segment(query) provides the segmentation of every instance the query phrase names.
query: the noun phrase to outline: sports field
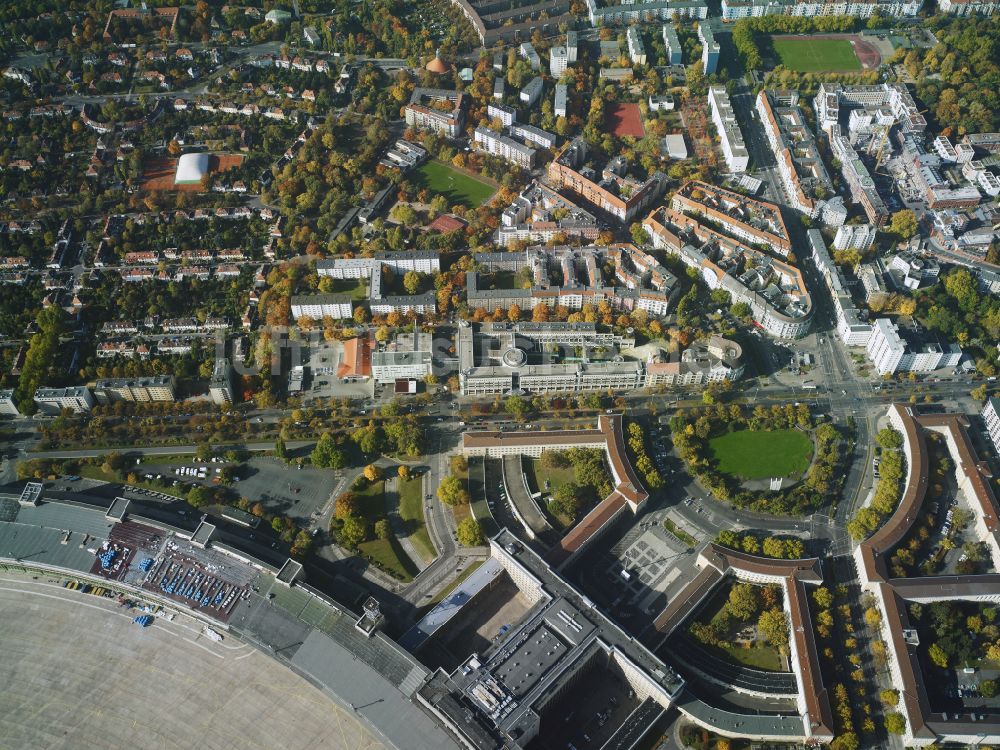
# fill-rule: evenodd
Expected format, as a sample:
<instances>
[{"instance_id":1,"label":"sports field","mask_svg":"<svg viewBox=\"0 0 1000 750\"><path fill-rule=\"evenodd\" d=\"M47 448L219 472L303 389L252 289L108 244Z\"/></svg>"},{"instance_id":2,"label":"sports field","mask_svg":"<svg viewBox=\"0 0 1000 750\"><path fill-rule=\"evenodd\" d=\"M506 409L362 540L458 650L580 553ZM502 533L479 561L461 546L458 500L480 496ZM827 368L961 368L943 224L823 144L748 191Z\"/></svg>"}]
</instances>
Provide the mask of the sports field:
<instances>
[{"instance_id":1,"label":"sports field","mask_svg":"<svg viewBox=\"0 0 1000 750\"><path fill-rule=\"evenodd\" d=\"M434 192L445 196L449 200L449 205L462 204L470 208L478 207L487 201L495 192L495 188L486 182L478 179L438 161L429 161L415 171L419 184Z\"/></svg>"},{"instance_id":2,"label":"sports field","mask_svg":"<svg viewBox=\"0 0 1000 750\"><path fill-rule=\"evenodd\" d=\"M772 477L785 477L800 474L808 468L813 453L813 445L809 435L795 430L756 431L737 430L709 440L709 447L720 472L746 479L762 479Z\"/></svg>"},{"instance_id":3,"label":"sports field","mask_svg":"<svg viewBox=\"0 0 1000 750\"><path fill-rule=\"evenodd\" d=\"M771 37L772 45L782 65L791 70L802 72L849 72L862 70L862 65L850 41L846 39L816 38L791 38Z\"/></svg>"}]
</instances>

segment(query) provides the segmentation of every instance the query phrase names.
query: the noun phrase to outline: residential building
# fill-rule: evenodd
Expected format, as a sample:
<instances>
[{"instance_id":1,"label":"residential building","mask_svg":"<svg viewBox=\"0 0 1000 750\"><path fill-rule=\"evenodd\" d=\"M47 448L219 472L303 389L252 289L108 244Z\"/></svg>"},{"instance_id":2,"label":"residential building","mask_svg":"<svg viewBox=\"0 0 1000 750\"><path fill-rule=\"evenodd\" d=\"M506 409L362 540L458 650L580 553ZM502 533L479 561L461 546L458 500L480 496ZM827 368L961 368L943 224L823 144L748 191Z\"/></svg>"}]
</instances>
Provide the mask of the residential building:
<instances>
[{"instance_id":1,"label":"residential building","mask_svg":"<svg viewBox=\"0 0 1000 750\"><path fill-rule=\"evenodd\" d=\"M567 51L568 64L572 65L577 62L578 56L578 32L574 30L568 30L566 33L566 42L565 47Z\"/></svg>"},{"instance_id":2,"label":"residential building","mask_svg":"<svg viewBox=\"0 0 1000 750\"><path fill-rule=\"evenodd\" d=\"M504 246L516 240L545 243L559 235L595 240L599 233L599 226L595 217L552 189L536 181L532 181L502 214L500 227L497 231L497 243Z\"/></svg>"},{"instance_id":3,"label":"residential building","mask_svg":"<svg viewBox=\"0 0 1000 750\"><path fill-rule=\"evenodd\" d=\"M346 294L313 294L309 295L293 295L290 300L292 317L296 321L303 317L309 318L318 322L327 317L337 320L350 318L353 313L353 304L351 296Z\"/></svg>"},{"instance_id":4,"label":"residential building","mask_svg":"<svg viewBox=\"0 0 1000 750\"><path fill-rule=\"evenodd\" d=\"M762 330L778 338L795 339L804 336L809 330L813 313L812 301L801 271L789 263L776 259L757 250L756 246L774 246L768 239L772 232L755 229L746 223L739 232L748 244L716 231L716 225L726 230L735 226L732 221L724 225L716 218L720 212L707 213L705 203L686 200L677 201L678 191L672 206L655 209L643 222L643 226L652 238L653 246L677 256L685 265L696 270L711 289L723 289L729 293L733 303L743 302L749 306L753 318ZM704 218L712 221L712 226L703 223Z\"/></svg>"},{"instance_id":5,"label":"residential building","mask_svg":"<svg viewBox=\"0 0 1000 750\"><path fill-rule=\"evenodd\" d=\"M981 413L983 419L995 451L1000 453L1000 398L994 397L989 397L986 402Z\"/></svg>"},{"instance_id":6,"label":"residential building","mask_svg":"<svg viewBox=\"0 0 1000 750\"><path fill-rule=\"evenodd\" d=\"M34 395L34 400L40 411L46 414L57 415L65 409L69 409L77 413L90 411L96 402L89 389L84 386L57 388L38 388Z\"/></svg>"},{"instance_id":7,"label":"residential building","mask_svg":"<svg viewBox=\"0 0 1000 750\"><path fill-rule=\"evenodd\" d=\"M513 107L503 104L497 104L491 103L487 105L487 115L490 120L499 120L504 127L508 127L517 121L517 110Z\"/></svg>"},{"instance_id":8,"label":"residential building","mask_svg":"<svg viewBox=\"0 0 1000 750\"><path fill-rule=\"evenodd\" d=\"M844 15L867 18L877 15L896 18L917 16L923 4L922 0L848 0L844 2L816 2L812 0L722 0L721 10L723 21L735 21L741 18L780 15L815 17L831 15Z\"/></svg>"},{"instance_id":9,"label":"residential building","mask_svg":"<svg viewBox=\"0 0 1000 750\"><path fill-rule=\"evenodd\" d=\"M553 112L556 117L567 117L567 84L555 84Z\"/></svg>"},{"instance_id":10,"label":"residential building","mask_svg":"<svg viewBox=\"0 0 1000 750\"><path fill-rule=\"evenodd\" d=\"M19 416L20 414L14 400L14 389L0 389L0 415Z\"/></svg>"},{"instance_id":11,"label":"residential building","mask_svg":"<svg viewBox=\"0 0 1000 750\"><path fill-rule=\"evenodd\" d=\"M773 253L786 257L791 250L791 241L779 207L772 203L753 198L713 185L698 181L691 181L682 186L673 196L672 208L677 211L705 216L728 234L747 243L765 246Z\"/></svg>"},{"instance_id":12,"label":"residential building","mask_svg":"<svg viewBox=\"0 0 1000 750\"><path fill-rule=\"evenodd\" d=\"M533 69L537 71L541 69L541 60L533 45L529 42L523 42L519 47L519 53L522 58L527 60Z\"/></svg>"},{"instance_id":13,"label":"residential building","mask_svg":"<svg viewBox=\"0 0 1000 750\"><path fill-rule=\"evenodd\" d=\"M835 196L835 190L827 172L811 131L798 104L798 92L763 90L759 92L756 102L756 109L767 136L770 148L775 158L784 191L789 205L811 218L819 218L827 199Z\"/></svg>"},{"instance_id":14,"label":"residential building","mask_svg":"<svg viewBox=\"0 0 1000 750\"><path fill-rule=\"evenodd\" d=\"M892 257L888 266L888 275L898 289L903 289L911 291L937 283L940 273L940 266L934 258L928 255L923 255L907 250Z\"/></svg>"},{"instance_id":15,"label":"residential building","mask_svg":"<svg viewBox=\"0 0 1000 750\"><path fill-rule=\"evenodd\" d=\"M534 165L537 150L516 141L507 136L482 127L477 127L474 132L474 146L476 150L491 154L522 167L530 170Z\"/></svg>"},{"instance_id":16,"label":"residential building","mask_svg":"<svg viewBox=\"0 0 1000 750\"><path fill-rule=\"evenodd\" d=\"M703 73L708 76L717 72L720 53L720 46L714 37L714 34L708 22L703 20L698 26L698 37L703 49L702 54L702 59Z\"/></svg>"},{"instance_id":17,"label":"residential building","mask_svg":"<svg viewBox=\"0 0 1000 750\"><path fill-rule=\"evenodd\" d=\"M926 130L927 122L905 85L888 83L866 86L847 86L840 84L821 83L813 103L818 127L829 133L830 128L840 122L841 110L848 112L858 109L879 108L885 106L904 132L916 132Z\"/></svg>"},{"instance_id":18,"label":"residential building","mask_svg":"<svg viewBox=\"0 0 1000 750\"><path fill-rule=\"evenodd\" d=\"M832 154L841 162L841 173L850 190L852 200L862 206L870 223L876 230L885 225L889 218L889 211L878 190L875 182L865 165L854 149L847 137L841 134L840 126L835 124L829 129Z\"/></svg>"},{"instance_id":19,"label":"residential building","mask_svg":"<svg viewBox=\"0 0 1000 750\"><path fill-rule=\"evenodd\" d=\"M662 28L662 35L667 55L667 65L683 65L683 50L675 29L672 23L665 23Z\"/></svg>"},{"instance_id":20,"label":"residential building","mask_svg":"<svg viewBox=\"0 0 1000 750\"><path fill-rule=\"evenodd\" d=\"M427 333L399 334L392 343L371 353L371 375L379 383L391 383L398 379L422 379L432 373L432 336Z\"/></svg>"},{"instance_id":21,"label":"residential building","mask_svg":"<svg viewBox=\"0 0 1000 750\"><path fill-rule=\"evenodd\" d=\"M518 138L527 143L533 144L541 148L554 148L557 142L557 136L539 128L527 124L519 123L515 123L509 127L509 132L512 137Z\"/></svg>"},{"instance_id":22,"label":"residential building","mask_svg":"<svg viewBox=\"0 0 1000 750\"><path fill-rule=\"evenodd\" d=\"M536 76L521 89L519 96L520 101L525 104L528 109L534 106L540 97L544 88L544 84L543 80L540 76Z\"/></svg>"},{"instance_id":23,"label":"residential building","mask_svg":"<svg viewBox=\"0 0 1000 750\"><path fill-rule=\"evenodd\" d=\"M506 83L504 78L500 76L495 78L494 83L493 98L502 101L505 93L505 85Z\"/></svg>"},{"instance_id":24,"label":"residential building","mask_svg":"<svg viewBox=\"0 0 1000 750\"><path fill-rule=\"evenodd\" d=\"M735 174L746 172L749 166L749 154L744 141L743 135L728 95L723 86L710 86L708 98L713 120L719 136L722 153L728 169Z\"/></svg>"},{"instance_id":25,"label":"residential building","mask_svg":"<svg viewBox=\"0 0 1000 750\"><path fill-rule=\"evenodd\" d=\"M211 399L215 404L222 405L233 404L236 400L235 373L229 359L224 357L216 359L210 384L209 391Z\"/></svg>"},{"instance_id":26,"label":"residential building","mask_svg":"<svg viewBox=\"0 0 1000 750\"><path fill-rule=\"evenodd\" d=\"M631 26L627 28L626 37L626 42L629 58L633 65L645 65L647 60L647 54L642 39L640 30L638 26Z\"/></svg>"},{"instance_id":27,"label":"residential building","mask_svg":"<svg viewBox=\"0 0 1000 750\"><path fill-rule=\"evenodd\" d=\"M547 172L549 180L555 187L570 190L598 208L625 223L629 223L655 202L664 192L667 180L664 174L656 172L643 183L628 176L628 165L621 157L609 160L599 172L594 165L585 139L577 138L565 145L548 167Z\"/></svg>"},{"instance_id":28,"label":"residential building","mask_svg":"<svg viewBox=\"0 0 1000 750\"><path fill-rule=\"evenodd\" d=\"M559 78L564 73L568 66L569 62L569 56L566 47L562 46L555 46L550 49L550 72L553 78Z\"/></svg>"},{"instance_id":29,"label":"residential building","mask_svg":"<svg viewBox=\"0 0 1000 750\"><path fill-rule=\"evenodd\" d=\"M874 320L872 334L867 347L867 355L879 375L894 374L898 372L930 372L938 369L958 366L963 350L956 344L947 344L943 345L927 332L918 328L915 324L911 327L900 326L885 317Z\"/></svg>"},{"instance_id":30,"label":"residential building","mask_svg":"<svg viewBox=\"0 0 1000 750\"><path fill-rule=\"evenodd\" d=\"M868 320L867 311L858 309L854 303L842 273L829 254L821 232L816 229L810 229L807 233L813 260L829 291L834 305L838 335L847 346L867 346L872 332L872 326Z\"/></svg>"},{"instance_id":31,"label":"residential building","mask_svg":"<svg viewBox=\"0 0 1000 750\"><path fill-rule=\"evenodd\" d=\"M407 126L419 129L433 130L449 137L455 137L460 134L464 125L464 109L465 101L463 93L450 90L422 88L414 88L410 101L405 108L405 119Z\"/></svg>"},{"instance_id":32,"label":"residential building","mask_svg":"<svg viewBox=\"0 0 1000 750\"><path fill-rule=\"evenodd\" d=\"M838 228L833 244L835 249L840 250L856 249L862 252L867 251L874 244L878 229L872 224L844 224Z\"/></svg>"},{"instance_id":33,"label":"residential building","mask_svg":"<svg viewBox=\"0 0 1000 750\"><path fill-rule=\"evenodd\" d=\"M175 381L173 376L164 375L133 378L100 379L95 382L93 389L94 396L98 404L106 404L119 401L134 402L147 402L160 401L173 402L175 398Z\"/></svg>"},{"instance_id":34,"label":"residential building","mask_svg":"<svg viewBox=\"0 0 1000 750\"><path fill-rule=\"evenodd\" d=\"M634 23L648 23L656 21L669 21L676 17L685 18L704 19L708 18L708 6L706 0L640 0L635 3L599 5L600 0L585 0L591 25L595 27L628 25Z\"/></svg>"},{"instance_id":35,"label":"residential building","mask_svg":"<svg viewBox=\"0 0 1000 750\"><path fill-rule=\"evenodd\" d=\"M995 0L940 0L938 7L939 11L952 15L961 16L971 16L975 15L986 16L992 16L1000 6Z\"/></svg>"}]
</instances>

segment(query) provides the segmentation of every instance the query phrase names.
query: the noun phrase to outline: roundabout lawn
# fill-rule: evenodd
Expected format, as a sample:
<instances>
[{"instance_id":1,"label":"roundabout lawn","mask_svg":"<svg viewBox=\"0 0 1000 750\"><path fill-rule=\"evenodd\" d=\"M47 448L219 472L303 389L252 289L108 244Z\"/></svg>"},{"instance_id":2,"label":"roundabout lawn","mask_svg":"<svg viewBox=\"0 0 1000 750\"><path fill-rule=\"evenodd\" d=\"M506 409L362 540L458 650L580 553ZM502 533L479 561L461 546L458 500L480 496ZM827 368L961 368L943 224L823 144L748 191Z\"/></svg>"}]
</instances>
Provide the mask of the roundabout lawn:
<instances>
[{"instance_id":1,"label":"roundabout lawn","mask_svg":"<svg viewBox=\"0 0 1000 750\"><path fill-rule=\"evenodd\" d=\"M719 471L744 479L763 479L771 477L786 477L803 473L808 468L813 452L813 444L809 435L796 429L765 431L737 430L709 440L709 448L716 462Z\"/></svg>"}]
</instances>

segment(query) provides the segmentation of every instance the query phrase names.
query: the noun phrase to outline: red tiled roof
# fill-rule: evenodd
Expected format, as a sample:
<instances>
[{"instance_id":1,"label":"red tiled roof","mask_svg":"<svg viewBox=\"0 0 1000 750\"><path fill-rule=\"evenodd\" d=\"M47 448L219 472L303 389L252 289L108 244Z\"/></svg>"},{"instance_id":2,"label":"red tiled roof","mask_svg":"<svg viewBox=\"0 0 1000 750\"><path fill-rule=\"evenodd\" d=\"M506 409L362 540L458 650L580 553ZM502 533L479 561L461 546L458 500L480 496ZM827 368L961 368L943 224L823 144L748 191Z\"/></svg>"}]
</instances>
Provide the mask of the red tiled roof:
<instances>
[{"instance_id":1,"label":"red tiled roof","mask_svg":"<svg viewBox=\"0 0 1000 750\"><path fill-rule=\"evenodd\" d=\"M337 370L337 377L341 378L350 377L371 377L371 346L368 339L359 337L345 341L343 347L343 358Z\"/></svg>"}]
</instances>

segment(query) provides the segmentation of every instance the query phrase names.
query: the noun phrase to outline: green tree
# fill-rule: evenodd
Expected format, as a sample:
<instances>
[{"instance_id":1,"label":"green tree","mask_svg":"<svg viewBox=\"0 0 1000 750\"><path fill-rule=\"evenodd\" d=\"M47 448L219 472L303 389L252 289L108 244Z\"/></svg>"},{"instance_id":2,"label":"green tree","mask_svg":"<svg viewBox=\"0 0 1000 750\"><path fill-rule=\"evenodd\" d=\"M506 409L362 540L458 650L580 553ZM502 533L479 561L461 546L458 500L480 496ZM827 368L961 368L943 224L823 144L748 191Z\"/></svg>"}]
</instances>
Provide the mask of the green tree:
<instances>
[{"instance_id":1,"label":"green tree","mask_svg":"<svg viewBox=\"0 0 1000 750\"><path fill-rule=\"evenodd\" d=\"M752 585L743 583L737 583L731 588L727 602L727 609L732 616L741 621L748 621L757 613L760 603L756 587Z\"/></svg>"},{"instance_id":2,"label":"green tree","mask_svg":"<svg viewBox=\"0 0 1000 750\"><path fill-rule=\"evenodd\" d=\"M466 547L480 546L484 544L485 540L481 525L474 517L467 517L457 524L456 532L457 540L460 544Z\"/></svg>"},{"instance_id":3,"label":"green tree","mask_svg":"<svg viewBox=\"0 0 1000 750\"><path fill-rule=\"evenodd\" d=\"M884 705L890 708L894 707L898 704L899 696L898 691L887 688L880 691L880 699Z\"/></svg>"},{"instance_id":4,"label":"green tree","mask_svg":"<svg viewBox=\"0 0 1000 750\"><path fill-rule=\"evenodd\" d=\"M198 445L196 452L196 459L203 462L207 461L212 457L214 452L211 444L203 443Z\"/></svg>"},{"instance_id":5,"label":"green tree","mask_svg":"<svg viewBox=\"0 0 1000 750\"><path fill-rule=\"evenodd\" d=\"M339 537L343 546L351 549L355 548L367 538L367 531L366 526L362 519L356 516L349 516L344 518L339 531Z\"/></svg>"},{"instance_id":6,"label":"green tree","mask_svg":"<svg viewBox=\"0 0 1000 750\"><path fill-rule=\"evenodd\" d=\"M360 514L359 496L355 493L351 492L344 492L337 497L335 503L335 517L342 520L350 516L355 516Z\"/></svg>"},{"instance_id":7,"label":"green tree","mask_svg":"<svg viewBox=\"0 0 1000 750\"><path fill-rule=\"evenodd\" d=\"M903 240L908 240L916 234L918 229L918 224L917 219L913 211L909 209L904 209L895 213L892 217L890 224L889 231L898 237Z\"/></svg>"},{"instance_id":8,"label":"green tree","mask_svg":"<svg viewBox=\"0 0 1000 750\"><path fill-rule=\"evenodd\" d=\"M458 477L453 475L449 475L440 481L437 491L437 497L444 503L451 506L457 506L469 503L469 496Z\"/></svg>"},{"instance_id":9,"label":"green tree","mask_svg":"<svg viewBox=\"0 0 1000 750\"><path fill-rule=\"evenodd\" d=\"M278 436L275 443L275 456L282 461L286 460L286 447L285 442L282 437Z\"/></svg>"},{"instance_id":10,"label":"green tree","mask_svg":"<svg viewBox=\"0 0 1000 750\"><path fill-rule=\"evenodd\" d=\"M339 449L330 433L324 433L320 438L310 455L311 463L318 468L339 469L343 468L346 464L346 456L343 451Z\"/></svg>"},{"instance_id":11,"label":"green tree","mask_svg":"<svg viewBox=\"0 0 1000 750\"><path fill-rule=\"evenodd\" d=\"M519 396L511 396L504 400L504 409L506 413L514 417L518 420L524 420L530 408L529 403Z\"/></svg>"},{"instance_id":12,"label":"green tree","mask_svg":"<svg viewBox=\"0 0 1000 750\"><path fill-rule=\"evenodd\" d=\"M416 295L420 288L421 280L419 274L412 270L405 273L403 279L403 286L407 293L411 295Z\"/></svg>"},{"instance_id":13,"label":"green tree","mask_svg":"<svg viewBox=\"0 0 1000 750\"><path fill-rule=\"evenodd\" d=\"M549 506L551 511L555 514L562 515L572 520L575 520L580 509L581 503L582 488L573 483L567 483L556 488Z\"/></svg>"},{"instance_id":14,"label":"green tree","mask_svg":"<svg viewBox=\"0 0 1000 750\"><path fill-rule=\"evenodd\" d=\"M885 715L885 728L890 734L901 735L906 731L906 721L903 715L897 712L892 712Z\"/></svg>"},{"instance_id":15,"label":"green tree","mask_svg":"<svg viewBox=\"0 0 1000 750\"><path fill-rule=\"evenodd\" d=\"M984 679L979 684L979 691L984 698L992 698L997 695L998 689L997 681L992 679Z\"/></svg>"},{"instance_id":16,"label":"green tree","mask_svg":"<svg viewBox=\"0 0 1000 750\"><path fill-rule=\"evenodd\" d=\"M935 665L941 668L947 668L949 663L949 659L948 655L940 645L936 643L932 643L928 649L928 656Z\"/></svg>"},{"instance_id":17,"label":"green tree","mask_svg":"<svg viewBox=\"0 0 1000 750\"><path fill-rule=\"evenodd\" d=\"M758 620L757 627L760 634L769 644L778 649L783 653L788 649L788 621L785 612L777 608L763 611Z\"/></svg>"},{"instance_id":18,"label":"green tree","mask_svg":"<svg viewBox=\"0 0 1000 750\"><path fill-rule=\"evenodd\" d=\"M876 436L876 440L881 447L888 450L901 448L903 444L903 439L901 434L893 428L887 427L879 431Z\"/></svg>"},{"instance_id":19,"label":"green tree","mask_svg":"<svg viewBox=\"0 0 1000 750\"><path fill-rule=\"evenodd\" d=\"M191 487L186 496L187 503L196 508L200 508L208 504L211 500L211 493L209 489L201 486Z\"/></svg>"},{"instance_id":20,"label":"green tree","mask_svg":"<svg viewBox=\"0 0 1000 750\"><path fill-rule=\"evenodd\" d=\"M386 540L390 538L391 534L391 529L388 520L384 519L380 519L374 523L374 533L376 537L381 540Z\"/></svg>"}]
</instances>

